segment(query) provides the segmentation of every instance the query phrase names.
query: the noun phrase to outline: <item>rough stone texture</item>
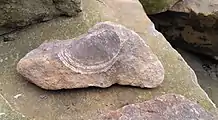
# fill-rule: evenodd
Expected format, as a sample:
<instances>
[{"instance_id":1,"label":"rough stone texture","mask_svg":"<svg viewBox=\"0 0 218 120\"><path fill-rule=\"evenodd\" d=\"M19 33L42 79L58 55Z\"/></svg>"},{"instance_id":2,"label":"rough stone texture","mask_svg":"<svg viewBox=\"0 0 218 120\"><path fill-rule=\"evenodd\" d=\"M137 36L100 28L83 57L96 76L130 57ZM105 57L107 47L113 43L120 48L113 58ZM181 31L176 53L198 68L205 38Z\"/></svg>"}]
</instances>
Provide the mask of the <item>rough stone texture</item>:
<instances>
[{"instance_id":1,"label":"rough stone texture","mask_svg":"<svg viewBox=\"0 0 218 120\"><path fill-rule=\"evenodd\" d=\"M196 103L192 102L184 97L184 96L173 94L167 94L145 102L127 105L115 111L110 112L103 117L103 120L215 120L215 117L211 114L204 110L201 106Z\"/></svg>"},{"instance_id":2,"label":"rough stone texture","mask_svg":"<svg viewBox=\"0 0 218 120\"><path fill-rule=\"evenodd\" d=\"M206 16L212 15L217 16L218 6L218 1L216 0L180 0L169 9L171 11L181 12L185 12L188 13L193 12L197 14L204 14Z\"/></svg>"},{"instance_id":3,"label":"rough stone texture","mask_svg":"<svg viewBox=\"0 0 218 120\"><path fill-rule=\"evenodd\" d=\"M217 59L218 53L217 44L218 46L218 1L216 0L183 0L174 5L170 10L169 8L170 12L160 13L161 14L151 15L150 17L155 24L157 29L164 34L165 37L174 45L183 49L192 51L198 53L210 56L211 57Z\"/></svg>"},{"instance_id":4,"label":"rough stone texture","mask_svg":"<svg viewBox=\"0 0 218 120\"><path fill-rule=\"evenodd\" d=\"M166 11L170 8L176 3L180 0L139 0L143 6L147 14L156 14L161 12L165 12Z\"/></svg>"},{"instance_id":5,"label":"rough stone texture","mask_svg":"<svg viewBox=\"0 0 218 120\"><path fill-rule=\"evenodd\" d=\"M0 35L4 34L23 27L31 24L43 21L46 21L58 16L62 15L73 16L77 15L81 10L80 6L81 2L81 0L1 0L0 3L0 16L1 14L0 21Z\"/></svg>"},{"instance_id":6,"label":"rough stone texture","mask_svg":"<svg viewBox=\"0 0 218 120\"><path fill-rule=\"evenodd\" d=\"M86 35L82 35L76 40L55 41L53 42L43 44L29 53L19 61L17 68L18 72L35 84L45 89L49 89L54 90L61 89L80 88L92 86L103 87L108 87L114 84L137 86L143 88L153 88L159 86L162 82L164 78L164 69L161 63L144 41L137 33L122 26L111 22L103 22L97 24L91 29L90 29Z\"/></svg>"},{"instance_id":7,"label":"rough stone texture","mask_svg":"<svg viewBox=\"0 0 218 120\"><path fill-rule=\"evenodd\" d=\"M17 111L12 108L12 107L4 97L0 94L0 119L3 120L27 120L27 118L23 115Z\"/></svg>"},{"instance_id":8,"label":"rough stone texture","mask_svg":"<svg viewBox=\"0 0 218 120\"><path fill-rule=\"evenodd\" d=\"M143 8L138 0L101 0L102 2L94 0L86 0L82 5L83 10L82 15L75 18L67 19L60 18L40 24L34 25L17 33L14 41L0 42L0 86L2 95L14 109L23 114L31 120L81 120L102 120L97 118L105 111L118 109L127 104L139 103L164 94L171 93L181 94L192 101L197 102L208 111L215 112L216 108L207 95L201 88L197 82L197 79L194 72L186 63L178 52L173 49L163 36L155 28L144 12ZM67 90L55 91L56 92L43 90L28 82L16 72L16 66L18 61L27 54L27 53L41 44L46 40L52 40L56 39L61 40L73 38L87 32L88 29L97 23L104 20L116 22L123 25L139 34L147 43L160 60L165 70L165 78L161 86L154 89L144 89L133 87L124 87L119 85L115 85L105 89L93 88ZM15 99L14 96L18 94L23 94L19 98Z\"/></svg>"},{"instance_id":9,"label":"rough stone texture","mask_svg":"<svg viewBox=\"0 0 218 120\"><path fill-rule=\"evenodd\" d=\"M206 59L205 60L205 56L202 56L196 55L180 49L178 49L178 50L183 57L195 72L197 76L198 80L198 81L201 86L216 105L218 105L218 85L218 64L216 60Z\"/></svg>"}]
</instances>

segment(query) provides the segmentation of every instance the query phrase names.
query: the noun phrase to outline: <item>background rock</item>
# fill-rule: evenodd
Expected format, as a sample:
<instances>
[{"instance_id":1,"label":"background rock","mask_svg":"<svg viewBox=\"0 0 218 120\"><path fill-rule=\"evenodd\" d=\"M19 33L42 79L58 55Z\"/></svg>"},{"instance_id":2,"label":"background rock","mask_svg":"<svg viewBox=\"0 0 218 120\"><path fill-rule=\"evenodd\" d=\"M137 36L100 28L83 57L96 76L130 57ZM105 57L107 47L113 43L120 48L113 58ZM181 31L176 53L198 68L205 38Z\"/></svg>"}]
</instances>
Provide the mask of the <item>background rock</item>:
<instances>
[{"instance_id":1,"label":"background rock","mask_svg":"<svg viewBox=\"0 0 218 120\"><path fill-rule=\"evenodd\" d=\"M161 12L165 12L166 11L170 8L176 3L180 0L139 0L143 6L147 14L156 14Z\"/></svg>"},{"instance_id":2,"label":"background rock","mask_svg":"<svg viewBox=\"0 0 218 120\"><path fill-rule=\"evenodd\" d=\"M1 94L8 102L15 109L27 117L25 118L41 120L69 120L67 119L85 120L89 119L98 120L98 116L108 110L116 110L127 104L138 103L148 100L154 97L169 93L181 94L192 101L196 102L208 111L215 112L216 108L207 95L201 88L198 83L195 73L188 65L181 56L166 40L161 33L155 30L153 24L144 12L143 8L138 0L101 0L102 2L94 0L85 0L82 5L83 10L82 15L75 18L68 19L60 18L49 21L45 23L33 25L16 33L15 41L0 42L0 67L1 65L0 74L0 88L2 89ZM105 20L119 23L135 31L142 37L159 59L165 68L165 78L163 84L159 87L155 89L143 89L131 87L124 87L115 85L109 88L105 89L92 88L56 91L57 92L47 91L43 90L28 82L16 72L16 65L19 60L27 54L27 53L41 44L46 40L57 40L70 39L80 35L87 31L91 27L97 23ZM13 96L20 94L24 95L15 100ZM41 95L46 97L42 99Z\"/></svg>"},{"instance_id":3,"label":"background rock","mask_svg":"<svg viewBox=\"0 0 218 120\"><path fill-rule=\"evenodd\" d=\"M97 24L89 30L87 34L82 35L77 40L73 39L62 41L56 41L42 44L37 48L28 53L25 57L20 60L17 66L18 72L35 84L45 89L49 89L53 90L62 89L81 88L93 86L106 88L116 83L122 85L128 85L135 86L143 88L153 88L159 86L163 82L164 76L164 69L161 63L157 57L145 43L143 39L137 34L133 31L128 29L121 25L110 22L103 22ZM92 61L95 57L97 61ZM113 56L108 56L108 55L116 54ZM81 47L78 45L81 44Z\"/></svg>"},{"instance_id":4,"label":"background rock","mask_svg":"<svg viewBox=\"0 0 218 120\"><path fill-rule=\"evenodd\" d=\"M205 55L207 55L217 60L218 52L217 46L218 44L218 1L216 0L183 0L179 2L178 2L172 7L168 9L169 11L158 14L154 14L149 16L154 23L155 23L156 27L167 39L173 45L180 48Z\"/></svg>"},{"instance_id":5,"label":"background rock","mask_svg":"<svg viewBox=\"0 0 218 120\"><path fill-rule=\"evenodd\" d=\"M102 118L105 120L132 120L215 120L215 117L211 114L207 112L200 106L196 103L190 101L185 98L184 96L172 94L168 94L156 98L151 100L145 101L145 102L127 105L115 111L113 111L109 113Z\"/></svg>"},{"instance_id":6,"label":"background rock","mask_svg":"<svg viewBox=\"0 0 218 120\"><path fill-rule=\"evenodd\" d=\"M205 60L205 56L201 56L191 53L187 52L189 51L183 51L185 50L178 49L178 50L181 54L183 57L192 68L195 72L197 76L199 84L200 84L203 89L204 89L215 104L218 105L218 85L218 62L216 60L206 59Z\"/></svg>"},{"instance_id":7,"label":"background rock","mask_svg":"<svg viewBox=\"0 0 218 120\"><path fill-rule=\"evenodd\" d=\"M45 21L52 19L54 17L61 16L59 15L73 16L77 15L81 10L80 6L81 2L81 0L1 0L0 3L0 16L1 14L0 21L0 35L5 34L12 31L23 27L34 23Z\"/></svg>"}]
</instances>

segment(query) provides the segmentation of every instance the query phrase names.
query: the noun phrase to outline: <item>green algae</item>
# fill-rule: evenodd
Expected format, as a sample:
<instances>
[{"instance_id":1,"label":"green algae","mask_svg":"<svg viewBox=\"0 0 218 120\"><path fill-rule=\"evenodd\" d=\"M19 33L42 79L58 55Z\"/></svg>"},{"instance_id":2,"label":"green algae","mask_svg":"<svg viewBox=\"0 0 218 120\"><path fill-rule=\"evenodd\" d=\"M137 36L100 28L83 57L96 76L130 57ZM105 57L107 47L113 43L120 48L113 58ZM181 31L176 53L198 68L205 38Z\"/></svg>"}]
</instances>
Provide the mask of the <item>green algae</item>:
<instances>
[{"instance_id":1,"label":"green algae","mask_svg":"<svg viewBox=\"0 0 218 120\"><path fill-rule=\"evenodd\" d=\"M166 11L166 10L175 4L178 0L140 0L140 1L142 4L147 14L154 14Z\"/></svg>"}]
</instances>

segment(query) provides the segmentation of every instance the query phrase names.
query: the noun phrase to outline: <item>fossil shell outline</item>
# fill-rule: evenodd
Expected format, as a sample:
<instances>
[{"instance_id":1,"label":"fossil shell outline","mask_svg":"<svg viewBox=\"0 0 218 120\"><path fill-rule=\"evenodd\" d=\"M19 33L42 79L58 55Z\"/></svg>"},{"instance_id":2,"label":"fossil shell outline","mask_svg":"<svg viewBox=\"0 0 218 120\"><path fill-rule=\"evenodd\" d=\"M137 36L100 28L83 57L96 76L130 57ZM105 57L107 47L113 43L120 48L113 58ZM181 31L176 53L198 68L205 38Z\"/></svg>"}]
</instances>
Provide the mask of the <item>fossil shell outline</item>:
<instances>
[{"instance_id":1,"label":"fossil shell outline","mask_svg":"<svg viewBox=\"0 0 218 120\"><path fill-rule=\"evenodd\" d=\"M112 30L106 29L102 29L98 31L87 32L89 33L87 34L82 36L79 40L75 40L69 45L58 53L58 56L60 60L64 65L72 70L77 73L84 74L91 74L105 72L109 69L110 69L112 65L116 62L118 58L117 57L121 49L121 42L119 36ZM96 59L102 55L103 53L103 61L101 58L93 63L90 64L88 61L93 61L92 59ZM79 48L83 48L84 52L82 53L88 55L86 56L82 56L82 55ZM87 51L92 52L91 54L87 54L89 52ZM79 57L81 58L79 60L78 56ZM87 61L84 61L85 58ZM96 50L98 49L99 51ZM96 53L98 52L99 54Z\"/></svg>"}]
</instances>

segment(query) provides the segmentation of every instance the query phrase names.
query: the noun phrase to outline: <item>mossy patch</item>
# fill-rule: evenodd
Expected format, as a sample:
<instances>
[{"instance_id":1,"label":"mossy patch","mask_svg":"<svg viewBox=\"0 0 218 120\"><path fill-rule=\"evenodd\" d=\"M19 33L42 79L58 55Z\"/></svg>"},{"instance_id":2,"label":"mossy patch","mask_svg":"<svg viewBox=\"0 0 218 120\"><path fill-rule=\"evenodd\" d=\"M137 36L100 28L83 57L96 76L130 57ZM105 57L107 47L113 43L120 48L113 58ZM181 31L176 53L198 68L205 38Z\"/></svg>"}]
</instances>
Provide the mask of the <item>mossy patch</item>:
<instances>
[{"instance_id":1,"label":"mossy patch","mask_svg":"<svg viewBox=\"0 0 218 120\"><path fill-rule=\"evenodd\" d=\"M147 14L154 14L159 13L165 11L177 2L179 0L140 0L140 1L144 8Z\"/></svg>"}]
</instances>

